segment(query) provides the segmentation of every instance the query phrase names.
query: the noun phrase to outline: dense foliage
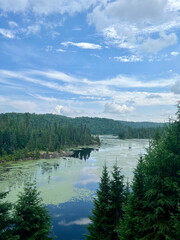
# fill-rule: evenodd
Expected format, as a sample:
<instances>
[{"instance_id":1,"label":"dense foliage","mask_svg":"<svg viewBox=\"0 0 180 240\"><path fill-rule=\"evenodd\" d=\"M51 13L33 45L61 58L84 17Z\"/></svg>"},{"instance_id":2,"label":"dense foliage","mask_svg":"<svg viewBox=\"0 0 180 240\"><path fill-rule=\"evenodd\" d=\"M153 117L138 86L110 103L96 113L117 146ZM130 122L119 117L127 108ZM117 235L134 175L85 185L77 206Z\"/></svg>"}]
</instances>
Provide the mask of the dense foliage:
<instances>
[{"instance_id":1,"label":"dense foliage","mask_svg":"<svg viewBox=\"0 0 180 240\"><path fill-rule=\"evenodd\" d=\"M110 209L114 212L109 215L103 213L103 211L99 212L102 207L102 200L101 196L104 191L104 186L105 169L102 175L100 186L100 190L98 190L96 199L94 200L95 206L92 217L89 218L93 221L89 227L89 235L86 239L96 239L91 237L102 231L102 237L103 235L103 231L107 238L95 238L98 239L104 239L113 240L117 238L111 236L112 224L114 227L114 233L118 232L118 236L117 239L124 240L173 240L180 239L180 167L180 105L178 105L177 120L171 124L169 126L163 136L158 135L150 144L147 154L139 159L139 162L134 172L134 178L132 183L130 192L127 191L125 201L123 201L122 178L119 184L115 185L116 176L120 176L118 172L114 170L112 183L110 185L110 181L106 181L106 189L109 189L109 195L105 198L110 200L103 207L106 209ZM105 217L107 227L103 225L102 229L97 228L99 218L99 222ZM112 198L112 193L119 192L120 189L121 194L116 202L115 198ZM114 215L113 220L111 217L115 212L114 205L116 205L116 210L119 214ZM114 185L115 192L111 190Z\"/></svg>"},{"instance_id":2,"label":"dense foliage","mask_svg":"<svg viewBox=\"0 0 180 240\"><path fill-rule=\"evenodd\" d=\"M51 240L55 238L50 237L51 229L52 225L51 223L51 219L47 210L43 204L42 205L42 200L35 184L27 183L24 188L24 191L19 195L17 203L13 206L9 203L3 201L3 199L6 195L6 193L0 193L0 239L5 240Z\"/></svg>"},{"instance_id":3,"label":"dense foliage","mask_svg":"<svg viewBox=\"0 0 180 240\"><path fill-rule=\"evenodd\" d=\"M67 122L64 118L59 118L55 115L40 115L25 113L27 114L20 114L13 113L9 114L0 114L0 156L3 156L3 159L11 160L29 157L39 158L39 150L46 151L57 151L59 152L62 147L68 146L87 145L96 142L98 142L98 138L92 137L90 131L86 126L82 126L74 127Z\"/></svg>"},{"instance_id":4,"label":"dense foliage","mask_svg":"<svg viewBox=\"0 0 180 240\"><path fill-rule=\"evenodd\" d=\"M118 135L119 138L122 139L130 139L134 138L143 139L151 139L155 137L160 134L160 135L164 134L165 130L165 126L163 127L149 127L143 128L145 127L139 128L133 128L129 126L128 127L120 129Z\"/></svg>"},{"instance_id":5,"label":"dense foliage","mask_svg":"<svg viewBox=\"0 0 180 240\"><path fill-rule=\"evenodd\" d=\"M117 229L120 217L122 216L122 206L124 202L125 198L125 193L123 181L123 176L122 176L119 168L115 164L112 174L112 179L110 180L107 169L106 164L103 169L101 180L99 186L99 190L97 190L97 196L94 200L94 208L92 211L92 215L89 217L92 223L88 225L89 235L86 235L87 240L95 240L99 239L108 240L114 240L118 239Z\"/></svg>"},{"instance_id":6,"label":"dense foliage","mask_svg":"<svg viewBox=\"0 0 180 240\"><path fill-rule=\"evenodd\" d=\"M97 135L110 134L117 135L122 131L128 132L129 130L130 129L135 131L135 129L142 131L142 130L139 129L144 129L144 130L148 128L151 129L162 127L166 124L161 123L145 122L132 122L115 120L103 118L99 118L95 117L96 118L84 117L78 117L80 118L70 119L69 117L69 119L74 126L84 125L85 124L90 130L92 134L99 134ZM138 138L138 137L137 133L134 137L134 138ZM147 138L147 133L145 137ZM140 137L143 138L143 136ZM150 137L152 136L151 134Z\"/></svg>"},{"instance_id":7,"label":"dense foliage","mask_svg":"<svg viewBox=\"0 0 180 240\"><path fill-rule=\"evenodd\" d=\"M13 229L14 235L18 236L20 240L30 239L35 240L51 240L52 238L48 236L50 232L51 226L51 219L46 208L44 207L42 203L42 199L40 198L40 194L37 190L36 186L37 185L28 183L24 188L24 192L20 194L17 202L15 206L14 219L15 224Z\"/></svg>"},{"instance_id":8,"label":"dense foliage","mask_svg":"<svg viewBox=\"0 0 180 240\"><path fill-rule=\"evenodd\" d=\"M76 118L68 118L68 117L50 114L44 114L40 115L27 113L23 114L17 113L7 113L5 114L0 114L0 159L10 160L14 160L31 157L36 159L40 157L39 151L44 151L48 152L59 151L64 147L82 145L88 145L92 143L99 143L99 139L91 136L91 133L96 134L112 134L119 135L119 138L123 139L130 138L152 138L156 128L162 131L163 124L143 122L139 123L118 121L102 118L90 118L86 117Z\"/></svg>"},{"instance_id":9,"label":"dense foliage","mask_svg":"<svg viewBox=\"0 0 180 240\"><path fill-rule=\"evenodd\" d=\"M9 239L12 235L12 231L10 229L12 222L12 218L10 216L10 211L12 207L13 206L9 203L4 201L5 196L6 198L7 193L2 193L1 191L0 196L0 238L1 240L5 240Z\"/></svg>"}]
</instances>

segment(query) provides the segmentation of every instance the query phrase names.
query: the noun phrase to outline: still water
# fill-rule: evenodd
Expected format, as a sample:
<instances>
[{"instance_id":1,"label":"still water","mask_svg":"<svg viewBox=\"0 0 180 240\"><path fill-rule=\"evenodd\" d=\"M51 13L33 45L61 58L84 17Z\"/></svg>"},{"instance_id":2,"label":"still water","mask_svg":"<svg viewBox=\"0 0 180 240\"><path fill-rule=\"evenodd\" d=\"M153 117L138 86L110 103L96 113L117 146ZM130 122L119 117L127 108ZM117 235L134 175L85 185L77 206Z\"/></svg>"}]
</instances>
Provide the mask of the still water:
<instances>
[{"instance_id":1,"label":"still water","mask_svg":"<svg viewBox=\"0 0 180 240\"><path fill-rule=\"evenodd\" d=\"M82 240L86 238L82 235L87 233L86 226L89 222L88 215L90 215L93 204L93 197L98 187L98 183L105 160L110 172L115 162L120 166L125 177L131 181L133 177L133 170L137 163L139 156L145 154L149 141L133 139L129 140L119 140L117 137L108 135L104 136L100 136L102 143L100 147L95 146L91 148L85 148L81 150L76 150L72 157L65 157L57 159L27 161L0 165L0 191L10 191L8 195L7 200L11 202L15 202L19 191L22 191L24 184L27 180L36 180L38 188L40 191L44 202L48 207L53 219L53 233L57 236L57 240Z\"/></svg>"}]
</instances>

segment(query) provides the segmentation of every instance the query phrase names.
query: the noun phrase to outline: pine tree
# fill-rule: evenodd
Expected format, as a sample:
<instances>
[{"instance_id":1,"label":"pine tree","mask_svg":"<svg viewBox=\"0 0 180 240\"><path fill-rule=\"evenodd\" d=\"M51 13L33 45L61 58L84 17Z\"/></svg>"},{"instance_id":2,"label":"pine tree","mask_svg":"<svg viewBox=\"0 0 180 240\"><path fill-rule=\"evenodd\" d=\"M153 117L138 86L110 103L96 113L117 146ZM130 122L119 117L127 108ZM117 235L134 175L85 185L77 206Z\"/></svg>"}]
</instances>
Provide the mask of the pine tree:
<instances>
[{"instance_id":1,"label":"pine tree","mask_svg":"<svg viewBox=\"0 0 180 240\"><path fill-rule=\"evenodd\" d=\"M14 235L18 235L20 240L50 240L54 238L49 237L51 226L51 220L49 214L47 210L42 203L42 199L40 198L40 194L37 190L36 184L34 183L27 183L22 193L20 193L17 203L15 206L15 212L14 217L15 221L14 230Z\"/></svg>"},{"instance_id":2,"label":"pine tree","mask_svg":"<svg viewBox=\"0 0 180 240\"><path fill-rule=\"evenodd\" d=\"M86 235L87 240L110 240L111 238L110 233L111 235L111 221L110 223L111 215L111 210L110 203L111 205L110 190L110 180L107 169L106 165L105 165L102 172L101 181L99 185L99 190L97 190L97 196L94 200L94 208L92 212L93 215L89 217L92 222L88 225L89 235Z\"/></svg>"},{"instance_id":3,"label":"pine tree","mask_svg":"<svg viewBox=\"0 0 180 240\"><path fill-rule=\"evenodd\" d=\"M143 230L142 228L144 224L143 220L145 215L144 210L145 185L145 184L144 163L142 158L140 158L137 166L134 172L134 177L132 187L132 192L129 192L127 202L124 206L124 212L123 219L120 220L119 235L120 239L123 240L140 240L143 235Z\"/></svg>"},{"instance_id":4,"label":"pine tree","mask_svg":"<svg viewBox=\"0 0 180 240\"><path fill-rule=\"evenodd\" d=\"M120 239L123 240L131 239L146 240L165 240L180 239L178 228L179 212L178 205L179 207L180 191L180 179L179 175L180 171L180 125L179 120L170 125L165 137L154 143L152 143L147 155L145 157L138 165L135 172L131 195L130 195L128 203L125 209L124 219L120 227Z\"/></svg>"},{"instance_id":5,"label":"pine tree","mask_svg":"<svg viewBox=\"0 0 180 240\"><path fill-rule=\"evenodd\" d=\"M124 177L121 173L121 170L118 168L117 163L113 166L112 178L111 183L111 218L112 232L111 239L114 240L118 239L117 227L118 227L120 219L122 218L123 214L122 206L123 206L125 199L124 179Z\"/></svg>"},{"instance_id":6,"label":"pine tree","mask_svg":"<svg viewBox=\"0 0 180 240\"><path fill-rule=\"evenodd\" d=\"M12 218L10 216L10 211L12 207L11 203L5 202L3 200L6 196L9 193L5 192L2 192L4 193L0 193L0 238L1 240L5 240L10 239L10 238L12 235L11 226L12 222Z\"/></svg>"},{"instance_id":7,"label":"pine tree","mask_svg":"<svg viewBox=\"0 0 180 240\"><path fill-rule=\"evenodd\" d=\"M147 154L145 158L146 162L146 166L145 171L147 176L146 189L146 194L144 204L146 208L146 219L145 219L147 223L144 229L146 239L155 239L155 240L172 238L176 239L173 232L172 228L170 224L171 216L176 216L177 212L177 207L179 203L180 195L180 179L179 175L180 169L180 143L179 139L180 129L179 122L174 122L169 128L166 138L161 141L152 151Z\"/></svg>"}]
</instances>

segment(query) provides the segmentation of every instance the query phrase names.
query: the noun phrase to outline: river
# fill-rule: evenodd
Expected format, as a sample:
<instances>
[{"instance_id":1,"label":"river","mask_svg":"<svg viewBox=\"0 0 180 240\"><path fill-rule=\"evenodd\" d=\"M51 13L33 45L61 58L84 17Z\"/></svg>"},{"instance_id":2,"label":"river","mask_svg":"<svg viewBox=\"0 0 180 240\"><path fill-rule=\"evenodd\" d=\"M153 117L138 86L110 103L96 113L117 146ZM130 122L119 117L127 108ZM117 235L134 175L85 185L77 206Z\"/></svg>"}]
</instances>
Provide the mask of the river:
<instances>
[{"instance_id":1,"label":"river","mask_svg":"<svg viewBox=\"0 0 180 240\"><path fill-rule=\"evenodd\" d=\"M14 163L2 164L0 166L0 191L9 191L7 198L9 202L16 202L19 191L22 191L24 184L27 180L36 180L38 188L40 191L44 202L47 206L53 219L53 234L57 236L56 240L84 240L85 238L83 234L87 233L86 226L89 222L88 215L90 215L93 204L93 197L98 187L98 184L103 166L105 162L110 172L112 170L112 166L117 162L118 166L122 168L122 173L131 181L133 177L133 170L137 164L139 156L145 154L145 148L148 147L149 141L144 139L121 140L114 136L104 135L100 137L102 143L100 147L87 148L81 151L75 151L73 157L65 157L57 159L46 159L27 161L23 161Z\"/></svg>"}]
</instances>

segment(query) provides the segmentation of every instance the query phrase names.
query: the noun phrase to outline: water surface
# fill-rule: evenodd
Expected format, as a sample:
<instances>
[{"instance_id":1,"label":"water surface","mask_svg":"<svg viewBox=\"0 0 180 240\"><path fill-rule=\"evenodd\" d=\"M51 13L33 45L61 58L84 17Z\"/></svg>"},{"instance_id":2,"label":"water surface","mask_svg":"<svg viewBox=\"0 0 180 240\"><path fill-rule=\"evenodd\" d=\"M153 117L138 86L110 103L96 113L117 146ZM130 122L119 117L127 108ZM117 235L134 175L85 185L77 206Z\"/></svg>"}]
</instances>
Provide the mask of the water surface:
<instances>
[{"instance_id":1,"label":"water surface","mask_svg":"<svg viewBox=\"0 0 180 240\"><path fill-rule=\"evenodd\" d=\"M38 188L40 191L44 202L48 207L53 218L53 233L57 236L57 240L82 240L86 238L82 234L87 233L86 226L89 221L88 217L94 204L92 200L97 188L103 165L104 165L105 160L110 172L115 162L122 168L122 172L131 182L133 175L133 170L137 163L139 156L146 153L145 147L148 147L149 140L139 140L135 139L127 140L121 140L114 136L108 136L100 136L102 143L100 147L88 148L75 151L73 157L65 157L57 159L48 159L25 161L0 165L0 191L10 191L7 198L8 201L15 202L17 199L18 192L22 190L25 182L29 179L36 180Z\"/></svg>"}]
</instances>

